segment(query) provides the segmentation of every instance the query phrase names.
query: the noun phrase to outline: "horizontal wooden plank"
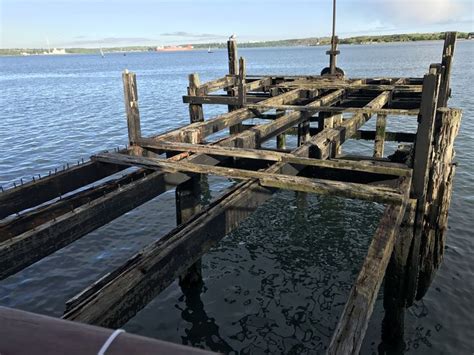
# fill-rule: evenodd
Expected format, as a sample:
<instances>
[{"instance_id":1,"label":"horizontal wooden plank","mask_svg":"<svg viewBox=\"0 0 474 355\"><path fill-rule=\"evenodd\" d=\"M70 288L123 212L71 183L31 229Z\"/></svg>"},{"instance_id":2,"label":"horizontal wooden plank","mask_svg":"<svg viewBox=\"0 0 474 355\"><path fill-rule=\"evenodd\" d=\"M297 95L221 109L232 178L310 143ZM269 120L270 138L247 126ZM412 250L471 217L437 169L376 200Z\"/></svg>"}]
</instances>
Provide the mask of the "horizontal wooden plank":
<instances>
[{"instance_id":1,"label":"horizontal wooden plank","mask_svg":"<svg viewBox=\"0 0 474 355\"><path fill-rule=\"evenodd\" d=\"M273 105L253 104L249 104L245 107L258 109L262 110L264 109L268 110L272 109L285 110L299 111L315 113L318 112L346 113L363 113L374 114L397 115L405 115L416 116L420 113L418 109L409 110L403 109L387 109L367 108L345 107L323 106L315 108L305 107L307 106L289 105Z\"/></svg>"},{"instance_id":2,"label":"horizontal wooden plank","mask_svg":"<svg viewBox=\"0 0 474 355\"><path fill-rule=\"evenodd\" d=\"M298 164L308 166L316 166L324 168L339 169L351 171L358 171L370 173L404 176L409 176L412 170L407 167L405 168L385 166L378 166L370 163L360 162L345 162L297 157L291 154L272 151L266 151L258 149L252 149L229 147L225 147L195 144L166 142L155 143L154 141L143 140L138 143L143 147L166 151L179 151L239 158L257 159L273 161L279 161L292 164Z\"/></svg>"},{"instance_id":3,"label":"horizontal wooden plank","mask_svg":"<svg viewBox=\"0 0 474 355\"><path fill-rule=\"evenodd\" d=\"M107 164L96 162L86 162L86 163L71 167L40 179L26 183L15 188L6 190L0 194L0 219L4 218L8 216L56 198L108 176L120 171L125 167L111 164Z\"/></svg>"},{"instance_id":4,"label":"horizontal wooden plank","mask_svg":"<svg viewBox=\"0 0 474 355\"><path fill-rule=\"evenodd\" d=\"M259 179L261 185L292 190L339 196L349 198L355 198L383 203L392 202L400 202L402 197L396 190L387 187L359 184L309 178L284 176L280 174L276 174L264 172L205 165L183 162L171 162L160 159L132 156L110 153L103 153L92 157L95 160L133 166L137 166L150 169L159 169L170 172L181 171L202 174L211 174L231 178L244 180L253 179Z\"/></svg>"},{"instance_id":5,"label":"horizontal wooden plank","mask_svg":"<svg viewBox=\"0 0 474 355\"><path fill-rule=\"evenodd\" d=\"M242 108L217 116L214 118L201 122L197 122L171 131L157 136L151 137L150 138L158 140L177 141L185 141L186 132L191 130L199 132L200 137L203 138L224 129L242 122L247 119L255 117L255 112L246 108ZM265 104L280 104L289 103L306 96L307 91L296 89L268 99L261 102Z\"/></svg>"},{"instance_id":6,"label":"horizontal wooden plank","mask_svg":"<svg viewBox=\"0 0 474 355\"><path fill-rule=\"evenodd\" d=\"M181 174L173 176L174 180L166 180L170 178L161 172L155 172L120 188L60 216L26 232L0 243L0 280L26 267L69 244L81 237L164 192L169 184L173 185L186 181L188 176Z\"/></svg>"},{"instance_id":7,"label":"horizontal wooden plank","mask_svg":"<svg viewBox=\"0 0 474 355\"><path fill-rule=\"evenodd\" d=\"M141 178L153 172L152 170L141 170L127 174L119 178L110 180L96 186L85 189L49 204L43 205L37 208L31 209L13 218L0 221L0 243L15 236L37 227L43 224L92 201L102 196Z\"/></svg>"},{"instance_id":8,"label":"horizontal wooden plank","mask_svg":"<svg viewBox=\"0 0 474 355\"><path fill-rule=\"evenodd\" d=\"M238 97L227 96L221 95L212 95L194 96L185 95L183 98L183 103L192 104L202 104L225 105L238 105ZM251 103L260 102L268 98L268 96L254 96L250 94L247 94L246 97L247 102Z\"/></svg>"},{"instance_id":9,"label":"horizontal wooden plank","mask_svg":"<svg viewBox=\"0 0 474 355\"><path fill-rule=\"evenodd\" d=\"M413 143L416 138L416 133L398 132L385 132L385 141L402 142ZM355 139L370 140L374 140L376 135L376 131L370 130L359 130L350 138Z\"/></svg>"},{"instance_id":10,"label":"horizontal wooden plank","mask_svg":"<svg viewBox=\"0 0 474 355\"><path fill-rule=\"evenodd\" d=\"M233 76L229 75L212 81L210 81L203 84L202 84L197 88L196 92L197 96L206 95L212 92L236 85L237 84L237 80L236 76Z\"/></svg>"},{"instance_id":11,"label":"horizontal wooden plank","mask_svg":"<svg viewBox=\"0 0 474 355\"><path fill-rule=\"evenodd\" d=\"M332 83L310 82L297 82L287 82L279 84L278 83L278 87L292 89L290 88L311 89L322 89L326 90L337 89L344 89L350 91L364 90L369 91L391 91L401 93L422 93L422 85L378 85L362 84L338 83L334 82Z\"/></svg>"}]
</instances>

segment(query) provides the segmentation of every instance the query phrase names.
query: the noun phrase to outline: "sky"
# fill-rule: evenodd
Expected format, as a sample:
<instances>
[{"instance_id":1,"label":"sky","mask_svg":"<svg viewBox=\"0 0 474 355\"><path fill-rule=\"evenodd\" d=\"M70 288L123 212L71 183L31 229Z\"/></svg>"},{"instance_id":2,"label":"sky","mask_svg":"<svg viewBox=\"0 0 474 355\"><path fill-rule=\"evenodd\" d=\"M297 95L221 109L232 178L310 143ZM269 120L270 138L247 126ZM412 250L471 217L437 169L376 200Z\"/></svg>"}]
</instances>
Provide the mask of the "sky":
<instances>
[{"instance_id":1,"label":"sky","mask_svg":"<svg viewBox=\"0 0 474 355\"><path fill-rule=\"evenodd\" d=\"M139 45L149 46L193 43L224 42L234 32L240 42L327 36L331 34L332 0L177 0L173 1L149 0L0 0L0 48L46 48L48 44L52 47L105 47ZM337 21L336 32L341 37L364 35L423 32L459 31L474 32L473 17L474 0L337 0Z\"/></svg>"}]
</instances>

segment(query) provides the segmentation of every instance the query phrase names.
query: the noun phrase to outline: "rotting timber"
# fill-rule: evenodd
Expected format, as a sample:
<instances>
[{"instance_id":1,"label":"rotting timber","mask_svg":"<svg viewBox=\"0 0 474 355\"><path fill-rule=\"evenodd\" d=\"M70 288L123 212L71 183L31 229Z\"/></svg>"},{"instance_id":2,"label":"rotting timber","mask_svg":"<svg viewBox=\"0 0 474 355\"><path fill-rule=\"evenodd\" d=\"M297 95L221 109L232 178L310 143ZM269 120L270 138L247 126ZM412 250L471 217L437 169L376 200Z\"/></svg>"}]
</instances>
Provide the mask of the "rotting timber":
<instances>
[{"instance_id":1,"label":"rotting timber","mask_svg":"<svg viewBox=\"0 0 474 355\"><path fill-rule=\"evenodd\" d=\"M129 138L127 149L95 154L89 161L0 193L0 273L2 279L23 269L132 209L171 189L176 188L177 228L145 248L114 271L107 274L67 302L64 319L108 327L120 327L177 278L184 292L201 284L200 258L277 190L283 189L378 202L385 205L385 209L327 350L329 354L358 354L379 290L385 277L383 340L392 344L403 336L403 311L425 294L442 260L446 235L448 211L455 168L453 144L460 126L461 110L447 107L450 90L450 76L456 33L446 33L441 62L431 65L423 78L347 78L339 73L320 76L246 75L245 59L238 60L236 40L228 41L229 75L201 84L197 74L190 74L188 93L182 100L189 105L190 124L155 136L143 137L141 133L136 75L126 70L123 79ZM206 206L202 206L200 196L203 176L208 174L228 177L239 181ZM342 149L349 138L374 141L374 153L369 156L352 155ZM387 121L394 117L400 120L417 120L417 132L386 131ZM204 119L203 104L227 104L229 112L210 119ZM404 142L389 158L383 153L386 141ZM372 116L376 116L376 131L360 129ZM287 135L297 135L297 146L293 149L287 149ZM261 147L273 138L277 142L274 149ZM125 175L91 185L118 172ZM246 121L255 118L262 124L250 124Z\"/></svg>"}]
</instances>

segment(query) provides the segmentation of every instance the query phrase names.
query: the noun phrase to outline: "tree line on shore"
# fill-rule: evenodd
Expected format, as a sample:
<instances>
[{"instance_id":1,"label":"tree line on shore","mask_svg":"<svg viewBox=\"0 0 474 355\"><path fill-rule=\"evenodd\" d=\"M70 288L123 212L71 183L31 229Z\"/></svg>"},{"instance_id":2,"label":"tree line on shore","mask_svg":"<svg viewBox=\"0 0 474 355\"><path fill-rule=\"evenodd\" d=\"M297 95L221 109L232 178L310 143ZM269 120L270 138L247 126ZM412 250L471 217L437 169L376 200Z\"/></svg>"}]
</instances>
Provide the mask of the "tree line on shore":
<instances>
[{"instance_id":1,"label":"tree line on shore","mask_svg":"<svg viewBox=\"0 0 474 355\"><path fill-rule=\"evenodd\" d=\"M359 44L369 44L395 42L406 42L419 41L440 40L444 39L444 32L438 32L436 33L393 34L391 35L365 36L358 36L338 39L340 44L348 44L352 45ZM324 46L330 44L331 37L313 37L309 38L266 41L246 42L239 43L239 48L276 47L314 46ZM27 55L44 54L49 52L43 48L10 48L8 49L0 49L0 55ZM145 46L129 46L127 47L120 47L102 48L103 53L120 52L133 52L154 51L155 47ZM65 48L66 54L85 54L98 53L101 48ZM222 42L217 43L204 43L192 45L196 49L204 49L210 47L215 49L226 48L226 43ZM473 33L462 32L458 32L458 39L470 39Z\"/></svg>"}]
</instances>

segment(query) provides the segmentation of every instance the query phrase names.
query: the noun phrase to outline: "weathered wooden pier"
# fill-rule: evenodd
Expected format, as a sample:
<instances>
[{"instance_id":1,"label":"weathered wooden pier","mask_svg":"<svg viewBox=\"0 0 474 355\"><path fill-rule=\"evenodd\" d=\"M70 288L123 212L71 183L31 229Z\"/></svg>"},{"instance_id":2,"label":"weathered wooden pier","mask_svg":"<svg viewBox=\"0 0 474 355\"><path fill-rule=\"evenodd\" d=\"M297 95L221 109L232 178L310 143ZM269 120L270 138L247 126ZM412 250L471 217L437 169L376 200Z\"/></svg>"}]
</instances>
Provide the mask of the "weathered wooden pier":
<instances>
[{"instance_id":1,"label":"weathered wooden pier","mask_svg":"<svg viewBox=\"0 0 474 355\"><path fill-rule=\"evenodd\" d=\"M328 354L358 354L379 290L385 277L383 339L390 344L403 337L403 311L425 294L443 257L452 184L455 170L453 145L460 125L461 110L447 107L450 90L450 76L456 33L451 32L446 35L441 61L430 65L428 73L421 78L348 78L338 71L321 75L247 75L244 58L238 59L236 40L228 41L229 74L201 85L197 74L190 74L188 93L182 100L189 105L190 125L146 138L141 134L137 81L134 73L125 71L123 77L129 144L124 150L95 154L89 161L4 191L0 195L0 275L3 280L169 189L176 189L177 228L139 252L114 271L105 275L67 302L63 319L113 328L119 328L178 277L184 293L201 283L200 258L277 190L282 189L377 202L385 205L384 212L327 350ZM202 177L207 174L222 176L240 181L205 206L201 202ZM350 139L374 141L374 150L370 156L352 155L343 144ZM385 125L392 118L417 122L417 132L388 131ZM204 117L203 104L227 105L229 112L209 119ZM405 143L391 155L384 154L384 143L390 141ZM361 130L362 126L375 115L376 130ZM288 148L287 135L297 136L296 147ZM119 172L120 176L98 183L93 183ZM264 144L275 139L274 148L262 148ZM259 124L248 123L253 118L259 118Z\"/></svg>"}]
</instances>

